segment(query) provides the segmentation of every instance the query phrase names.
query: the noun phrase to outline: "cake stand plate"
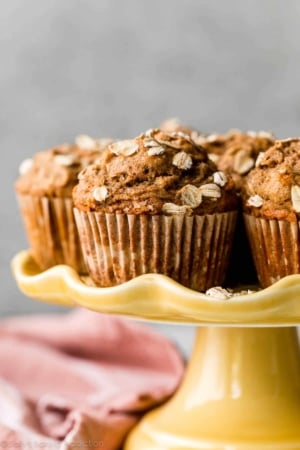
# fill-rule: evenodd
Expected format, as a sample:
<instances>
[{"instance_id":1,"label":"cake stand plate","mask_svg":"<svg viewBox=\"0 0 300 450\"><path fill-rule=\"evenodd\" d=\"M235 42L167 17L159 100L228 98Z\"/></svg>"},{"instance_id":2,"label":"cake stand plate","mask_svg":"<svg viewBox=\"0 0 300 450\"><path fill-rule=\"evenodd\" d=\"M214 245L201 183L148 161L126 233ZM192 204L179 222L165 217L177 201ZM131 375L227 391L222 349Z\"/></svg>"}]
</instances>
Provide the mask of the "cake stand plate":
<instances>
[{"instance_id":1,"label":"cake stand plate","mask_svg":"<svg viewBox=\"0 0 300 450\"><path fill-rule=\"evenodd\" d=\"M184 379L175 395L165 404L145 415L128 437L125 450L190 450L194 449L209 450L300 450L300 352L296 327L300 320L300 275L292 275L281 280L270 287L247 295L239 295L226 300L219 300L186 288L165 276L154 274L143 275L121 285L107 288L94 287L88 278L82 278L70 267L62 265L40 272L26 250L16 255L12 262L12 268L19 287L24 294L37 299L67 306L77 305L94 311L123 315L130 318L198 325L195 346Z\"/></svg>"}]
</instances>

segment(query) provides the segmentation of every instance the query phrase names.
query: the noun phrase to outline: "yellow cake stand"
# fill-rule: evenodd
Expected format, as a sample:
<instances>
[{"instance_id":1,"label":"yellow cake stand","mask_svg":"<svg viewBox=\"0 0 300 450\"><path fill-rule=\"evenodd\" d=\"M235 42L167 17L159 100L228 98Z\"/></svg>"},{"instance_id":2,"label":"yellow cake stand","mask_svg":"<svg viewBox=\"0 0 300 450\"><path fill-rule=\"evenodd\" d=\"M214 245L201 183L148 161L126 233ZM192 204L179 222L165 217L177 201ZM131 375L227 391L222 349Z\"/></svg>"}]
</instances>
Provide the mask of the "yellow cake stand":
<instances>
[{"instance_id":1,"label":"yellow cake stand","mask_svg":"<svg viewBox=\"0 0 300 450\"><path fill-rule=\"evenodd\" d=\"M165 276L154 274L143 275L121 285L109 288L93 287L87 278L83 279L71 267L60 265L40 273L27 250L16 255L12 262L13 271L19 287L24 294L43 301L69 306L76 305L103 313L119 314L131 318L198 325L195 346L185 376L177 392L167 403L147 414L129 436L125 445L126 450L281 450L300 450L300 353L296 327L300 322L300 275L292 275L281 280L270 287L247 295L239 295L226 300L217 299L186 288Z\"/></svg>"}]
</instances>

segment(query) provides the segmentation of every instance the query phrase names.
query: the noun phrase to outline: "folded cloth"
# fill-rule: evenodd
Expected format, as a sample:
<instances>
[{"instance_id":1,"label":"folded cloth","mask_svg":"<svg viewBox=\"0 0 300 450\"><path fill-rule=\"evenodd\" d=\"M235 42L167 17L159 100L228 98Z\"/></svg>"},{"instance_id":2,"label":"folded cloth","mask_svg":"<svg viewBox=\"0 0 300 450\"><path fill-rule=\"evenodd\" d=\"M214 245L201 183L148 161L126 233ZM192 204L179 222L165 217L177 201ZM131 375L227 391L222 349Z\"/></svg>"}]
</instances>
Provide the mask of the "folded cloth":
<instances>
[{"instance_id":1,"label":"folded cloth","mask_svg":"<svg viewBox=\"0 0 300 450\"><path fill-rule=\"evenodd\" d=\"M9 318L0 321L0 449L67 449L86 448L111 450L120 449L127 434L145 412L169 398L179 384L184 368L183 359L172 343L149 327L116 317L99 314L84 310L75 310L70 313L41 316L30 316Z\"/></svg>"}]
</instances>

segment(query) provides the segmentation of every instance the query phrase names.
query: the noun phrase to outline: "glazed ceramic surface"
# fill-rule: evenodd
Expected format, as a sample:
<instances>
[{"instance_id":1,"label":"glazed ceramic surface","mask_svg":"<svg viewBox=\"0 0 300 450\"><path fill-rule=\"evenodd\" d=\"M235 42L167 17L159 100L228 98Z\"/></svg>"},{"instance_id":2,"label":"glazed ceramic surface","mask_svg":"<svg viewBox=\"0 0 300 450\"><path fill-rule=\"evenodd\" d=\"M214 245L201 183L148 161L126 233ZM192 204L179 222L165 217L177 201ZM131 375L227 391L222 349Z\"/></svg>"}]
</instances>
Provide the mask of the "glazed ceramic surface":
<instances>
[{"instance_id":1,"label":"glazed ceramic surface","mask_svg":"<svg viewBox=\"0 0 300 450\"><path fill-rule=\"evenodd\" d=\"M176 394L169 402L145 416L129 437L125 450L241 450L300 450L300 366L299 347L295 327L268 328L204 327L198 329L194 350L184 379Z\"/></svg>"},{"instance_id":2,"label":"glazed ceramic surface","mask_svg":"<svg viewBox=\"0 0 300 450\"><path fill-rule=\"evenodd\" d=\"M108 288L93 287L88 278L82 278L72 269L64 265L54 267L44 272L40 272L27 251L22 251L13 259L12 267L17 283L24 294L39 300L70 306L76 305L103 313L121 314L131 318L166 321L177 324L186 323L199 325L194 349L184 378L175 395L161 407L147 414L130 434L125 445L126 450L300 450L300 351L296 327L300 322L300 274L286 277L270 287L247 295L239 295L226 300L217 299L186 288L164 276L155 274L143 275L119 286Z\"/></svg>"},{"instance_id":3,"label":"glazed ceramic surface","mask_svg":"<svg viewBox=\"0 0 300 450\"><path fill-rule=\"evenodd\" d=\"M258 325L262 326L293 325L300 323L300 275L294 275L284 278L268 288L249 294L236 296L226 300L221 300L189 289L163 275L155 274L142 275L121 285L107 288L92 287L90 279L81 277L71 268L65 265L56 266L43 272L39 271L28 251L23 251L16 255L12 262L12 268L20 290L26 295L36 299L61 305L70 306L76 305L99 312L119 314L134 318L165 321L176 323L229 325Z\"/></svg>"}]
</instances>

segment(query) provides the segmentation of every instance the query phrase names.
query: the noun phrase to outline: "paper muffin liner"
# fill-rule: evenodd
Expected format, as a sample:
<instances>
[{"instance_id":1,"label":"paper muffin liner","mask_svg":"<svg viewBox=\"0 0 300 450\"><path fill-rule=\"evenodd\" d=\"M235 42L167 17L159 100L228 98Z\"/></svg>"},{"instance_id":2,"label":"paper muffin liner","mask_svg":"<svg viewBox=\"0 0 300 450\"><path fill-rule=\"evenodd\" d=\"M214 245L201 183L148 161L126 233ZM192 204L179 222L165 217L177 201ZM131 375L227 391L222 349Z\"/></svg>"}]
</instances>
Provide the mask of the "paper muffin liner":
<instances>
[{"instance_id":1,"label":"paper muffin liner","mask_svg":"<svg viewBox=\"0 0 300 450\"><path fill-rule=\"evenodd\" d=\"M19 205L32 255L41 270L44 270L58 264L66 264L72 267L80 273L86 273L85 263L82 254L73 211L73 203L71 198L56 198L38 197L26 195L19 195L18 198Z\"/></svg>"},{"instance_id":2,"label":"paper muffin liner","mask_svg":"<svg viewBox=\"0 0 300 450\"><path fill-rule=\"evenodd\" d=\"M229 259L236 220L236 212L231 212L211 215L197 216L175 215L171 216L159 215L143 215L109 214L94 212L84 212L75 208L74 212L84 257L88 272L95 284L103 287L120 284L142 274L149 273L158 273L166 275L186 286L196 290L203 291L213 286L221 284L224 280Z\"/></svg>"},{"instance_id":3,"label":"paper muffin liner","mask_svg":"<svg viewBox=\"0 0 300 450\"><path fill-rule=\"evenodd\" d=\"M244 219L247 233L259 281L262 287L267 287L285 276L293 274L300 273L300 234L299 229L300 223L293 223L288 221L272 220L254 217L248 214L244 214Z\"/></svg>"}]
</instances>

